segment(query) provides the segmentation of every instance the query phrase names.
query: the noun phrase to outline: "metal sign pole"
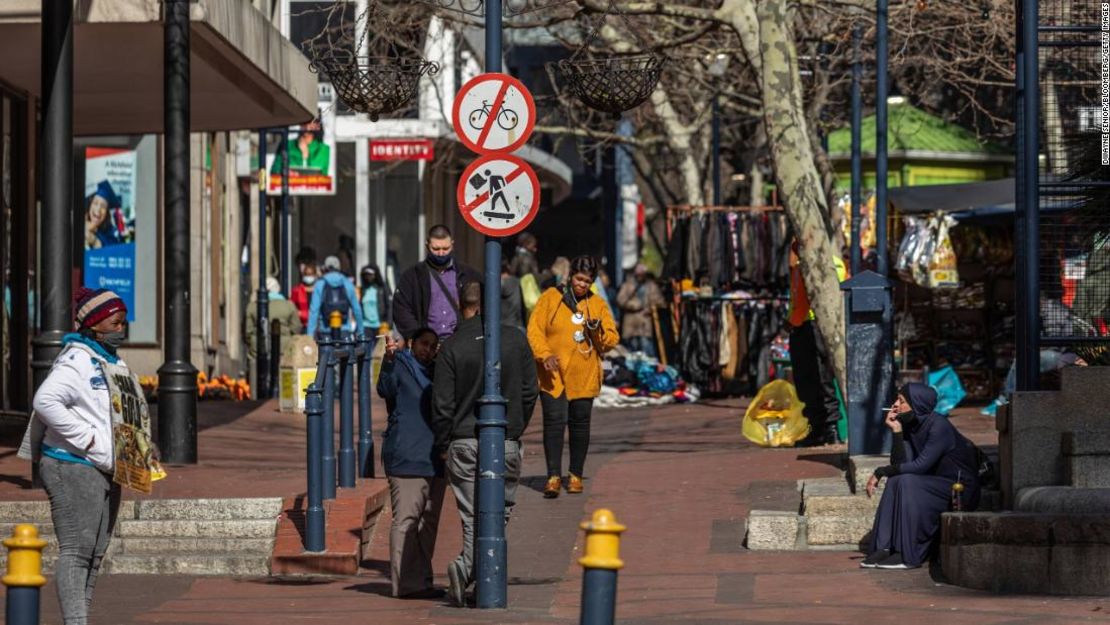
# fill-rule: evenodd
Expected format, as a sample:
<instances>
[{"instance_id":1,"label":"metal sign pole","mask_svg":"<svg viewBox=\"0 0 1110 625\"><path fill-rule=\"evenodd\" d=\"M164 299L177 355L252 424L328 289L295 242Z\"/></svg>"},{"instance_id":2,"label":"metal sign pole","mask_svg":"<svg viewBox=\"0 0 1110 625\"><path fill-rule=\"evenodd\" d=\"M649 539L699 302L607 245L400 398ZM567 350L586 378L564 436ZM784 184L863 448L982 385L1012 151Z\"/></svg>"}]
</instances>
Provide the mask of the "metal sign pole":
<instances>
[{"instance_id":1,"label":"metal sign pole","mask_svg":"<svg viewBox=\"0 0 1110 625\"><path fill-rule=\"evenodd\" d=\"M477 608L505 608L507 604L507 553L505 537L505 502L504 487L506 420L506 399L501 395L500 380L501 325L500 314L501 241L494 237L487 237L485 244L485 283L483 307L485 325L484 348L484 393L480 400L478 427L479 435L479 467L477 479L477 526L475 554ZM487 72L500 72L502 49L502 6L500 0L486 2L485 25L486 44L485 67Z\"/></svg>"}]
</instances>

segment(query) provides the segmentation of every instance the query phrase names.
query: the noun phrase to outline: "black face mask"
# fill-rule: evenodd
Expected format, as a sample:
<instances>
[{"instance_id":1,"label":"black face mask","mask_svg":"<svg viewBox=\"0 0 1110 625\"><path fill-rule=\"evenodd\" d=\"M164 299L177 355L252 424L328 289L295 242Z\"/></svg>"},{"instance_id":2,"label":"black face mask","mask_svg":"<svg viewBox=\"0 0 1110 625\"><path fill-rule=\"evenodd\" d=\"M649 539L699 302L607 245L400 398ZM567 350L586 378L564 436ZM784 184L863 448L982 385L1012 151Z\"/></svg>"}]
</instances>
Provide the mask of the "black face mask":
<instances>
[{"instance_id":1,"label":"black face mask","mask_svg":"<svg viewBox=\"0 0 1110 625\"><path fill-rule=\"evenodd\" d=\"M453 258L452 254L441 255L429 254L427 258L430 263L435 266L440 268L445 267L451 264Z\"/></svg>"},{"instance_id":2,"label":"black face mask","mask_svg":"<svg viewBox=\"0 0 1110 625\"><path fill-rule=\"evenodd\" d=\"M900 413L896 416L897 420L901 423L904 428L912 426L917 421L917 417L915 413L911 410Z\"/></svg>"}]
</instances>

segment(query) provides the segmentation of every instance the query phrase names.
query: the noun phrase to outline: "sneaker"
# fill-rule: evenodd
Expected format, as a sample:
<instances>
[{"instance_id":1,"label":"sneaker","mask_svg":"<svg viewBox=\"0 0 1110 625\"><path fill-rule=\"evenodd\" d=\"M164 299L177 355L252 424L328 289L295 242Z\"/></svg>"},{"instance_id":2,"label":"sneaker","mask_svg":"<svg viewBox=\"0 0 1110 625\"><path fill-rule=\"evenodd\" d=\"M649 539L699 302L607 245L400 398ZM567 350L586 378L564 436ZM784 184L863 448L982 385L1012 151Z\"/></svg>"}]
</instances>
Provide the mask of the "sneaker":
<instances>
[{"instance_id":1,"label":"sneaker","mask_svg":"<svg viewBox=\"0 0 1110 625\"><path fill-rule=\"evenodd\" d=\"M556 498L559 496L562 485L562 479L558 476L550 476L548 479L543 492L545 498L551 499Z\"/></svg>"},{"instance_id":2,"label":"sneaker","mask_svg":"<svg viewBox=\"0 0 1110 625\"><path fill-rule=\"evenodd\" d=\"M566 488L567 494L581 494L584 489L582 478L573 474L570 474Z\"/></svg>"},{"instance_id":3,"label":"sneaker","mask_svg":"<svg viewBox=\"0 0 1110 625\"><path fill-rule=\"evenodd\" d=\"M916 566L912 566L905 563L901 554L895 553L887 558L876 564L876 568L888 570L906 570L918 568L920 565Z\"/></svg>"},{"instance_id":4,"label":"sneaker","mask_svg":"<svg viewBox=\"0 0 1110 625\"><path fill-rule=\"evenodd\" d=\"M878 564L891 556L891 552L888 550L880 550L866 557L860 564L860 568L876 568Z\"/></svg>"},{"instance_id":5,"label":"sneaker","mask_svg":"<svg viewBox=\"0 0 1110 625\"><path fill-rule=\"evenodd\" d=\"M448 594L455 605L459 607L465 607L465 588L461 566L456 561L452 561L448 567L448 582L449 580Z\"/></svg>"}]
</instances>

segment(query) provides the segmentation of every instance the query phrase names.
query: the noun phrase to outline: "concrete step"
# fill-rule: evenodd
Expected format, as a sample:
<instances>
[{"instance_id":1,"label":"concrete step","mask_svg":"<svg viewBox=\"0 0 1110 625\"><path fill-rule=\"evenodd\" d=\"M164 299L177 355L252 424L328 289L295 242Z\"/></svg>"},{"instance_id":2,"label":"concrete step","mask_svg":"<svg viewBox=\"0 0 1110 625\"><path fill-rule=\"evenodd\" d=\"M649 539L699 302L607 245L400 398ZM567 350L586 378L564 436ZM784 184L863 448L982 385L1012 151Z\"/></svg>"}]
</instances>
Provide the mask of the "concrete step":
<instances>
[{"instance_id":1,"label":"concrete step","mask_svg":"<svg viewBox=\"0 0 1110 625\"><path fill-rule=\"evenodd\" d=\"M130 537L119 539L119 552L122 555L169 554L187 555L246 554L257 554L269 557L272 551L274 538L168 538Z\"/></svg>"},{"instance_id":2,"label":"concrete step","mask_svg":"<svg viewBox=\"0 0 1110 625\"><path fill-rule=\"evenodd\" d=\"M207 520L123 520L118 524L117 535L124 538L138 537L163 538L209 538L272 539L275 535L277 519L222 520L217 521Z\"/></svg>"},{"instance_id":3,"label":"concrete step","mask_svg":"<svg viewBox=\"0 0 1110 625\"><path fill-rule=\"evenodd\" d=\"M106 559L104 572L111 574L193 575L200 576L246 576L253 577L268 576L270 571L270 555L184 555L172 553L137 555L113 555Z\"/></svg>"},{"instance_id":4,"label":"concrete step","mask_svg":"<svg viewBox=\"0 0 1110 625\"><path fill-rule=\"evenodd\" d=\"M879 495L869 498L864 494L852 494L850 487L842 478L824 478L803 481L802 510L807 518L826 516L846 517L857 516L872 517L879 501Z\"/></svg>"},{"instance_id":5,"label":"concrete step","mask_svg":"<svg viewBox=\"0 0 1110 625\"><path fill-rule=\"evenodd\" d=\"M7 523L32 523L36 524L47 523L51 521L49 501L0 501L0 521Z\"/></svg>"},{"instance_id":6,"label":"concrete step","mask_svg":"<svg viewBox=\"0 0 1110 625\"><path fill-rule=\"evenodd\" d=\"M797 513L786 511L752 510L749 515L747 526L746 545L749 550L756 551L775 551L805 549L805 518Z\"/></svg>"},{"instance_id":7,"label":"concrete step","mask_svg":"<svg viewBox=\"0 0 1110 625\"><path fill-rule=\"evenodd\" d=\"M864 494L867 482L875 469L890 464L889 455L858 455L849 457L849 462L848 479L855 493Z\"/></svg>"},{"instance_id":8,"label":"concrete step","mask_svg":"<svg viewBox=\"0 0 1110 625\"><path fill-rule=\"evenodd\" d=\"M52 522L48 521L43 521L31 522L37 529L40 537L45 537L54 534L54 528ZM18 522L0 521L0 537L6 538L11 536L14 528L25 522Z\"/></svg>"},{"instance_id":9,"label":"concrete step","mask_svg":"<svg viewBox=\"0 0 1110 625\"><path fill-rule=\"evenodd\" d=\"M864 544L870 533L874 520L873 514L868 516L858 515L825 515L813 517L807 516L805 521L806 525L807 544L810 548L823 547L850 549L855 549Z\"/></svg>"},{"instance_id":10,"label":"concrete step","mask_svg":"<svg viewBox=\"0 0 1110 625\"><path fill-rule=\"evenodd\" d=\"M282 511L282 498L256 498L254 499L193 499L171 500L147 500L140 503L134 518L141 520L209 520L277 519Z\"/></svg>"}]
</instances>

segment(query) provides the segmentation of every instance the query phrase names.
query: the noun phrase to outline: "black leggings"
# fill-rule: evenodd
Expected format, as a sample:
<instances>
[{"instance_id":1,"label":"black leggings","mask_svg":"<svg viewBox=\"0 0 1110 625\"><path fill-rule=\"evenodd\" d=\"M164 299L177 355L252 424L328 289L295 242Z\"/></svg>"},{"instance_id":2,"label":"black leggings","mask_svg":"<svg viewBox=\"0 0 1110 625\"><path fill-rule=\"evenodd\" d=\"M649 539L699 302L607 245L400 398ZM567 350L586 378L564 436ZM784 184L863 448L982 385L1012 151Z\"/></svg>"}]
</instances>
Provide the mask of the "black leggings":
<instances>
[{"instance_id":1,"label":"black leggings","mask_svg":"<svg viewBox=\"0 0 1110 625\"><path fill-rule=\"evenodd\" d=\"M544 449L549 477L562 475L561 467L565 431L569 428L570 463L569 468L570 473L582 478L590 437L590 421L593 402L593 398L567 400L565 393L557 398L541 392L541 399L543 410L544 438Z\"/></svg>"}]
</instances>

